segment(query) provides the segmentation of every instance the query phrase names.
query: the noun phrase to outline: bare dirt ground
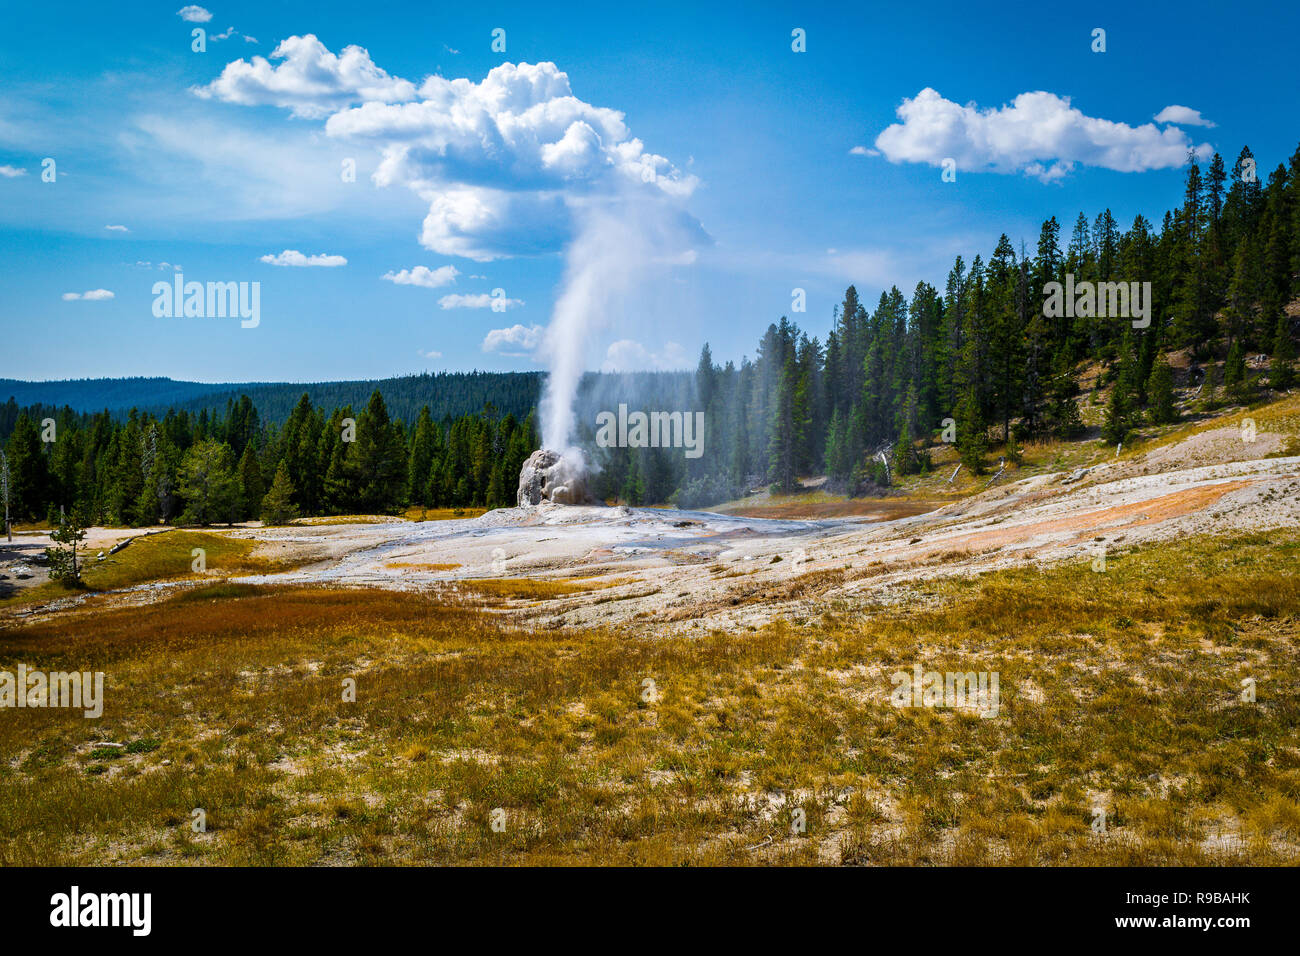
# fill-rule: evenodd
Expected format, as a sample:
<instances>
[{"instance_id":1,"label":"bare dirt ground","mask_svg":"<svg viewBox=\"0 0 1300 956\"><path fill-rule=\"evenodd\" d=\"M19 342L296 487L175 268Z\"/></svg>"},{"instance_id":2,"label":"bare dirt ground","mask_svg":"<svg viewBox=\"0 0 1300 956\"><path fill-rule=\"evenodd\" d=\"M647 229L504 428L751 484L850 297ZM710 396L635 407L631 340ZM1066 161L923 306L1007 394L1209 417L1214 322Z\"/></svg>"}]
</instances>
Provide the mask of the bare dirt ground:
<instances>
[{"instance_id":1,"label":"bare dirt ground","mask_svg":"<svg viewBox=\"0 0 1300 956\"><path fill-rule=\"evenodd\" d=\"M48 571L43 559L45 549L51 546L50 529L14 532L12 542L0 538L0 585L7 589L24 589L49 582ZM89 560L94 560L99 553L107 554L114 547L129 539L170 530L162 528L144 528L132 529L95 527L87 529L82 544Z\"/></svg>"}]
</instances>

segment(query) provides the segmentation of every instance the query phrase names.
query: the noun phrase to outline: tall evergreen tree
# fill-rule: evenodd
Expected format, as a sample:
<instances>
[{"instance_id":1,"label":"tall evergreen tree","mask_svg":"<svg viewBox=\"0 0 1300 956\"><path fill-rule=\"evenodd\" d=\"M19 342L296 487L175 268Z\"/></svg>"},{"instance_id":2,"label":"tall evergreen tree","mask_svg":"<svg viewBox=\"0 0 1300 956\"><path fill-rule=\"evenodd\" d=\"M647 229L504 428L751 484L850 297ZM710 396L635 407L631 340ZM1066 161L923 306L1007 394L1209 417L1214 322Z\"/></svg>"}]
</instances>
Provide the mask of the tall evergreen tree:
<instances>
[{"instance_id":1,"label":"tall evergreen tree","mask_svg":"<svg viewBox=\"0 0 1300 956\"><path fill-rule=\"evenodd\" d=\"M1272 347L1272 358L1270 368L1270 387L1279 391L1288 389L1295 383L1295 374L1294 363L1296 352L1289 328L1290 322L1286 315L1280 315L1277 320L1274 331Z\"/></svg>"},{"instance_id":2,"label":"tall evergreen tree","mask_svg":"<svg viewBox=\"0 0 1300 956\"><path fill-rule=\"evenodd\" d=\"M240 492L240 516L242 520L247 520L258 516L265 491L259 463L251 441L246 443L238 465Z\"/></svg>"},{"instance_id":3,"label":"tall evergreen tree","mask_svg":"<svg viewBox=\"0 0 1300 956\"><path fill-rule=\"evenodd\" d=\"M1169 424L1177 421L1178 417L1174 402L1173 383L1173 373L1166 356L1161 354L1154 363L1147 388L1147 393L1151 403L1150 416L1154 424Z\"/></svg>"},{"instance_id":4,"label":"tall evergreen tree","mask_svg":"<svg viewBox=\"0 0 1300 956\"><path fill-rule=\"evenodd\" d=\"M293 500L293 490L286 463L282 460L277 467L272 483L261 503L261 518L267 525L281 525L289 523L297 516L298 510Z\"/></svg>"}]
</instances>

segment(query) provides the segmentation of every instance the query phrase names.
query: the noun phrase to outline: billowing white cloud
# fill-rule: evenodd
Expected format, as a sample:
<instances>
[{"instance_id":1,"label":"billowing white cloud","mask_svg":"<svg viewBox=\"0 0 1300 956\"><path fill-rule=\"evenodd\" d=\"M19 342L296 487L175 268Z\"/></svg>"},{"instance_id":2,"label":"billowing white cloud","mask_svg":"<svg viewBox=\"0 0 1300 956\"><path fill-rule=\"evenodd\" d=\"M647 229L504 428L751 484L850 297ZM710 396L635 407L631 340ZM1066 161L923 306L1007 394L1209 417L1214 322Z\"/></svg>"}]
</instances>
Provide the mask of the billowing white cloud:
<instances>
[{"instance_id":1,"label":"billowing white cloud","mask_svg":"<svg viewBox=\"0 0 1300 956\"><path fill-rule=\"evenodd\" d=\"M11 178L15 178L27 175L27 169L16 167L9 165L0 165L0 177Z\"/></svg>"},{"instance_id":2,"label":"billowing white cloud","mask_svg":"<svg viewBox=\"0 0 1300 956\"><path fill-rule=\"evenodd\" d=\"M1161 110L1154 118L1156 123L1195 126L1212 128L1218 125L1204 118L1199 111L1181 105L1170 105Z\"/></svg>"},{"instance_id":3,"label":"billowing white cloud","mask_svg":"<svg viewBox=\"0 0 1300 956\"><path fill-rule=\"evenodd\" d=\"M71 292L62 294L63 301L97 301L110 300L115 297L114 293L108 290L102 288L79 293Z\"/></svg>"},{"instance_id":4,"label":"billowing white cloud","mask_svg":"<svg viewBox=\"0 0 1300 956\"><path fill-rule=\"evenodd\" d=\"M405 185L430 204L420 235L422 245L438 253L486 261L500 257L556 253L571 240L582 205L630 192L671 203L689 198L698 183L630 134L621 111L593 106L573 96L568 76L552 63L506 63L493 68L481 82L430 76L418 88L379 69L361 47L349 47L337 58L313 35L284 39L271 56L285 61L275 66L260 57L228 63L217 80L195 90L198 95L241 104L276 104L303 118L329 116L325 129L330 137L376 147L384 157L372 177L378 186ZM683 210L675 212L698 241L706 239L698 223Z\"/></svg>"},{"instance_id":5,"label":"billowing white cloud","mask_svg":"<svg viewBox=\"0 0 1300 956\"><path fill-rule=\"evenodd\" d=\"M456 277L462 273L452 265L446 265L432 270L425 266L420 265L408 270L404 269L395 273L391 270L380 278L401 285L419 286L425 288L438 288L455 282Z\"/></svg>"},{"instance_id":6,"label":"billowing white cloud","mask_svg":"<svg viewBox=\"0 0 1300 956\"><path fill-rule=\"evenodd\" d=\"M439 306L444 310L461 308L482 309L495 307L495 311L500 311L524 305L523 300L493 296L487 293L479 294L450 294L442 296L439 300Z\"/></svg>"},{"instance_id":7,"label":"billowing white cloud","mask_svg":"<svg viewBox=\"0 0 1300 956\"><path fill-rule=\"evenodd\" d=\"M420 87L418 101L399 103L370 102L332 115L325 125L329 136L375 143L385 155L373 178L380 185L407 185L431 203L421 234L421 243L434 251L484 261L502 256L558 251L572 236L574 209L585 201L628 189L672 201L687 198L698 184L695 177L682 174L665 158L646 151L641 140L631 136L620 111L591 105L574 96L567 75L550 62L499 65L480 82L429 76Z\"/></svg>"},{"instance_id":8,"label":"billowing white cloud","mask_svg":"<svg viewBox=\"0 0 1300 956\"><path fill-rule=\"evenodd\" d=\"M556 251L572 238L569 207L560 192L521 193L480 187L450 187L442 191L421 185L418 190L430 203L430 211L423 221L419 242L425 247L444 255L455 255L483 262L511 255L540 255Z\"/></svg>"},{"instance_id":9,"label":"billowing white cloud","mask_svg":"<svg viewBox=\"0 0 1300 956\"><path fill-rule=\"evenodd\" d=\"M198 23L204 23L209 22L212 18L212 14L203 7L196 5L187 5L177 11L177 15L187 22Z\"/></svg>"},{"instance_id":10,"label":"billowing white cloud","mask_svg":"<svg viewBox=\"0 0 1300 956\"><path fill-rule=\"evenodd\" d=\"M678 342L667 342L661 352L653 352L640 343L629 339L621 339L610 344L601 366L601 372L611 373L650 370L674 370L688 368L692 364L686 351Z\"/></svg>"},{"instance_id":11,"label":"billowing white cloud","mask_svg":"<svg viewBox=\"0 0 1300 956\"><path fill-rule=\"evenodd\" d=\"M519 355L533 352L541 342L545 330L539 325L524 326L517 324L508 328L490 330L483 340L482 347L483 352L498 352L510 355Z\"/></svg>"},{"instance_id":12,"label":"billowing white cloud","mask_svg":"<svg viewBox=\"0 0 1300 956\"><path fill-rule=\"evenodd\" d=\"M285 39L272 52L270 58L284 61L274 66L266 57L255 56L249 61L242 59L228 63L218 78L206 86L193 88L197 95L243 105L273 105L290 109L295 117L320 118L354 103L385 103L412 99L417 91L410 81L390 76L374 64L366 50L356 45L345 47L340 55L333 54L312 34Z\"/></svg>"},{"instance_id":13,"label":"billowing white cloud","mask_svg":"<svg viewBox=\"0 0 1300 956\"><path fill-rule=\"evenodd\" d=\"M980 110L974 104L962 105L946 99L930 87L901 103L896 112L902 122L891 125L879 134L874 144L891 163L916 162L938 166L951 157L959 170L1027 174L1048 181L1065 176L1079 163L1128 173L1183 165L1190 148L1200 157L1208 157L1213 151L1209 144L1194 145L1183 131L1173 127L1159 128L1151 122L1137 127L1085 115L1065 98L1043 91L1020 93L1010 106Z\"/></svg>"},{"instance_id":14,"label":"billowing white cloud","mask_svg":"<svg viewBox=\"0 0 1300 956\"><path fill-rule=\"evenodd\" d=\"M276 266L287 267L339 267L347 264L347 260L344 256L338 255L320 254L308 256L296 250L286 250L279 254L269 254L261 256L259 261Z\"/></svg>"}]
</instances>

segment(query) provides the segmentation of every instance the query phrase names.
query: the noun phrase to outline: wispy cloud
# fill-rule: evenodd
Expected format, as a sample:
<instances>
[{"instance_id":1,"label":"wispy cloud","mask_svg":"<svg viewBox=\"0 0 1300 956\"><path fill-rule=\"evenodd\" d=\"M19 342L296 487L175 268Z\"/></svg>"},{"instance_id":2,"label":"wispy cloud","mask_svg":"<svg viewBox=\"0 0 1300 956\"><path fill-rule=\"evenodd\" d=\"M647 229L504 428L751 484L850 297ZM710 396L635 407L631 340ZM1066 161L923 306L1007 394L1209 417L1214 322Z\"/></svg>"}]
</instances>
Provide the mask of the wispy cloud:
<instances>
[{"instance_id":1,"label":"wispy cloud","mask_svg":"<svg viewBox=\"0 0 1300 956\"><path fill-rule=\"evenodd\" d=\"M139 218L205 219L219 221L298 218L331 210L343 210L354 219L410 219L410 203L405 196L349 186L340 181L340 162L345 155L362 156L361 151L338 148L333 157L323 150L318 131L299 126L284 126L271 136L253 117L227 116L217 120L179 110L138 115L117 141L127 149L139 181L131 186L132 213Z\"/></svg>"},{"instance_id":2,"label":"wispy cloud","mask_svg":"<svg viewBox=\"0 0 1300 956\"><path fill-rule=\"evenodd\" d=\"M1171 105L1166 107L1153 117L1156 123L1214 128L1217 124L1204 118L1199 111L1188 107L1177 105Z\"/></svg>"},{"instance_id":3,"label":"wispy cloud","mask_svg":"<svg viewBox=\"0 0 1300 956\"><path fill-rule=\"evenodd\" d=\"M65 301L100 301L113 299L115 296L113 292L102 288L79 293L73 292L63 293L61 298Z\"/></svg>"},{"instance_id":4,"label":"wispy cloud","mask_svg":"<svg viewBox=\"0 0 1300 956\"><path fill-rule=\"evenodd\" d=\"M473 309L481 309L495 307L499 311L524 305L523 300L495 296L485 293L479 294L450 294L442 296L439 300L439 305L443 310L464 308Z\"/></svg>"},{"instance_id":5,"label":"wispy cloud","mask_svg":"<svg viewBox=\"0 0 1300 956\"><path fill-rule=\"evenodd\" d=\"M281 253L262 255L258 261L276 266L285 267L339 267L347 264L347 259L341 255L318 254L307 256L296 250L286 250Z\"/></svg>"},{"instance_id":6,"label":"wispy cloud","mask_svg":"<svg viewBox=\"0 0 1300 956\"><path fill-rule=\"evenodd\" d=\"M398 285L408 285L426 288L439 288L455 282L456 277L462 273L452 265L446 265L432 270L425 266L420 265L409 270L404 269L399 272L390 271L380 278Z\"/></svg>"},{"instance_id":7,"label":"wispy cloud","mask_svg":"<svg viewBox=\"0 0 1300 956\"><path fill-rule=\"evenodd\" d=\"M243 34L232 26L227 28L224 32L210 35L208 39L213 42L219 42L230 38L233 36L241 36L247 42L256 43L260 42L256 38Z\"/></svg>"},{"instance_id":8,"label":"wispy cloud","mask_svg":"<svg viewBox=\"0 0 1300 956\"><path fill-rule=\"evenodd\" d=\"M11 178L15 178L27 175L26 169L9 165L0 165L0 177Z\"/></svg>"},{"instance_id":9,"label":"wispy cloud","mask_svg":"<svg viewBox=\"0 0 1300 956\"><path fill-rule=\"evenodd\" d=\"M130 231L129 228L123 225L109 224L104 227L107 231L110 231L126 233Z\"/></svg>"}]
</instances>

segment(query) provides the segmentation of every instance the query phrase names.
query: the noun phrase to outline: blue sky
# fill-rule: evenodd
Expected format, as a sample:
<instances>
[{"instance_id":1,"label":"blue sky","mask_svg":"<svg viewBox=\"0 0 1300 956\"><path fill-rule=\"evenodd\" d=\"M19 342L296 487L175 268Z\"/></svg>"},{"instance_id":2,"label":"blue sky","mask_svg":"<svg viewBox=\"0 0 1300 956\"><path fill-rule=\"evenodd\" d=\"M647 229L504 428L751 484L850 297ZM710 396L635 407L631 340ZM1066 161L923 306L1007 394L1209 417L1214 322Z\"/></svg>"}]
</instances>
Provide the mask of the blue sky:
<instances>
[{"instance_id":1,"label":"blue sky","mask_svg":"<svg viewBox=\"0 0 1300 956\"><path fill-rule=\"evenodd\" d=\"M569 274L588 368L692 366L705 339L719 361L749 353L764 327L785 313L822 338L849 281L873 304L883 286L942 283L956 253L989 255L1001 231L1032 248L1042 219L1056 214L1067 237L1076 214L1110 208L1125 228L1139 212L1156 221L1179 197L1185 148L1220 151L1228 163L1249 143L1265 177L1300 141L1294 59L1300 12L1294 5L1138 4L1043 5L1032 14L1003 5L943 4L751 4L704 12L694 3L572 5L562 17L537 4L206 3L183 18L171 4L10 5L0 37L0 376L28 379L152 375L207 381L363 379L432 369L546 369L549 325ZM262 319L255 329L226 318L156 318L152 285L179 267L187 281L260 282ZM291 250L347 264L297 267L261 261ZM419 266L431 271L425 286L384 280ZM502 313L477 305L496 288L516 303ZM791 313L791 289L806 289L807 313ZM942 182L940 159L956 160L957 182ZM190 50L194 28L206 30L206 52ZM793 29L806 31L806 53L791 50ZM1106 52L1091 51L1096 27L1106 30ZM56 181L42 181L44 158L56 160ZM346 158L356 160L356 182L340 176ZM492 50L495 28L505 30L505 52Z\"/></svg>"}]
</instances>

